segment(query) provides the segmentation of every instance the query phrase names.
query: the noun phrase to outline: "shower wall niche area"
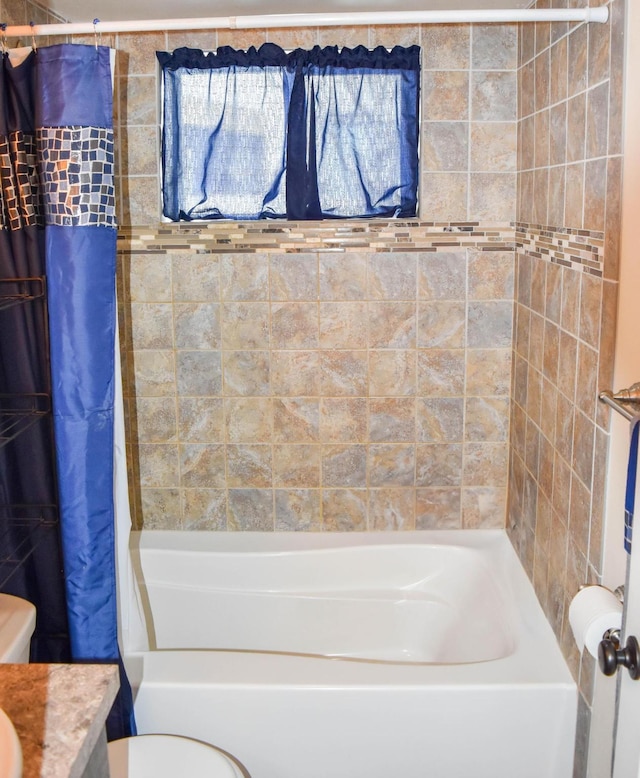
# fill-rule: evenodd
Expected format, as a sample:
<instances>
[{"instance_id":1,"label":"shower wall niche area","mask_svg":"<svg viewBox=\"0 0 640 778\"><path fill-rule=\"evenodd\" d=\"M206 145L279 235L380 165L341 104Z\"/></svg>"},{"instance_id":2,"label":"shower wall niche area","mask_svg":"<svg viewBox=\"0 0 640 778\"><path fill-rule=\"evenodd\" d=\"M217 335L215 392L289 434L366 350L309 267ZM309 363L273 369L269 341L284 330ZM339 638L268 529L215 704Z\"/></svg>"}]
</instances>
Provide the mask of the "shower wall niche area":
<instances>
[{"instance_id":1,"label":"shower wall niche area","mask_svg":"<svg viewBox=\"0 0 640 778\"><path fill-rule=\"evenodd\" d=\"M43 497L53 494L53 465L45 475L33 464L43 452L49 462L53 463L51 399L45 278L41 277L0 278L0 590L10 592L21 587L21 579L27 561L49 532L58 532L58 506ZM29 363L19 358L18 351L26 343L32 346ZM17 333L23 333L25 340L21 340Z\"/></svg>"}]
</instances>

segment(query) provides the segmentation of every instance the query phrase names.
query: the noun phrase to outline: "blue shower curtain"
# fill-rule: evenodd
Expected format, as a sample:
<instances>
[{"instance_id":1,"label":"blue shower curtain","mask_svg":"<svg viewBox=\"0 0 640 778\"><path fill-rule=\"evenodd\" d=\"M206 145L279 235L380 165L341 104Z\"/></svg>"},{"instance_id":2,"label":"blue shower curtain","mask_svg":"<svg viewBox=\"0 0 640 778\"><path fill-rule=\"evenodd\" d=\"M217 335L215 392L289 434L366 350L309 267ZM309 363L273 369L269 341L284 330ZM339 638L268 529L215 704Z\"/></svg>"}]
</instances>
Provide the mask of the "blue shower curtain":
<instances>
[{"instance_id":1,"label":"blue shower curtain","mask_svg":"<svg viewBox=\"0 0 640 778\"><path fill-rule=\"evenodd\" d=\"M109 48L86 45L61 44L38 50L36 61L36 132L40 174L44 197L46 269L47 273L55 444L59 483L60 517L71 650L74 661L95 662L120 662L121 692L106 724L110 740L135 733L130 689L120 659L118 647L114 521L113 464L116 227L113 164L112 85Z\"/></svg>"}]
</instances>

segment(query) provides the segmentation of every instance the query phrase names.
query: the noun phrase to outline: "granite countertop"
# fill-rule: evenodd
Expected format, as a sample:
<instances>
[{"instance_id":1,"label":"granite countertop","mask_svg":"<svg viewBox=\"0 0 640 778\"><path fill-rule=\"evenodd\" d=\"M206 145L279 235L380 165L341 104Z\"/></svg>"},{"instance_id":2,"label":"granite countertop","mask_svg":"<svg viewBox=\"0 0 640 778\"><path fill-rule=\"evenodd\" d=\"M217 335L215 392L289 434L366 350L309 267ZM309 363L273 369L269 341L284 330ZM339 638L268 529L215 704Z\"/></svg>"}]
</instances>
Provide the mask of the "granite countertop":
<instances>
[{"instance_id":1,"label":"granite countertop","mask_svg":"<svg viewBox=\"0 0 640 778\"><path fill-rule=\"evenodd\" d=\"M119 686L118 670L116 665L62 664L0 664L0 704L12 721L21 742L23 754L23 778L80 778L104 728L104 724Z\"/></svg>"}]
</instances>

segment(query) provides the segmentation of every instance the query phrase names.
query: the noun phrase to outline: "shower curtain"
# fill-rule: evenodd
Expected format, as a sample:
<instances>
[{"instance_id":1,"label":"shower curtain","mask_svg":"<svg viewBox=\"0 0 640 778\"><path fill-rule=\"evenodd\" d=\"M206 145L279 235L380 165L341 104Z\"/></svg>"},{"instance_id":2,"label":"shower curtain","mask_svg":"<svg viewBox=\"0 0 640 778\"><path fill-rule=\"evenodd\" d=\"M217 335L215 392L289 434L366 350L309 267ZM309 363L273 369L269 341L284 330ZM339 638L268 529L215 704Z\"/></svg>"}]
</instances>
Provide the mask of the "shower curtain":
<instances>
[{"instance_id":1,"label":"shower curtain","mask_svg":"<svg viewBox=\"0 0 640 778\"><path fill-rule=\"evenodd\" d=\"M57 496L51 419L47 417L30 426L7 445L0 447L0 559L25 560L17 567L7 565L1 590L39 604L36 628L32 641L31 658L37 662L69 661L70 655L66 603L59 532L55 523ZM45 273L43 220L36 165L34 99L35 58L30 49L13 51L0 58L0 279L41 278ZM0 389L2 410L14 410L12 396L50 392L45 308L43 298L38 298L27 305L15 306L2 312L0 322ZM26 291L41 292L39 283L22 284L20 289L4 280L0 285L3 296ZM51 519L44 529L39 517Z\"/></svg>"},{"instance_id":2,"label":"shower curtain","mask_svg":"<svg viewBox=\"0 0 640 778\"><path fill-rule=\"evenodd\" d=\"M114 358L116 318L115 289L116 229L113 165L112 80L109 48L87 45L60 44L35 51L19 67L32 63L24 76L33 83L35 110L36 150L44 220L44 243L48 296L54 429L62 544L71 653L74 662L120 662L121 692L106 724L110 740L135 732L130 690L118 650L114 523Z\"/></svg>"}]
</instances>

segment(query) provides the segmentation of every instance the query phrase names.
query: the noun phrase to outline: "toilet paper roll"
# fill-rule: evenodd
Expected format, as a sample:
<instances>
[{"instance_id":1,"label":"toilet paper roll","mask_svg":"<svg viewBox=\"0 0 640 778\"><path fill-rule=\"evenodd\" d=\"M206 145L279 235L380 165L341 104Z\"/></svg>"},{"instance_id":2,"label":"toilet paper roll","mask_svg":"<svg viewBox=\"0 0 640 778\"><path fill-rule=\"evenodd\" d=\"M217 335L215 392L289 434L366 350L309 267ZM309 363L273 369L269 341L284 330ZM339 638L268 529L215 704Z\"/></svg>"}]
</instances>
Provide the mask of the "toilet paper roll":
<instances>
[{"instance_id":1,"label":"toilet paper roll","mask_svg":"<svg viewBox=\"0 0 640 778\"><path fill-rule=\"evenodd\" d=\"M597 585L583 587L573 598L569 607L569 621L577 646L581 652L586 647L590 654L597 658L599 644L603 638L603 634L610 629L620 629L622 621L622 605L616 596L607 588Z\"/></svg>"}]
</instances>

